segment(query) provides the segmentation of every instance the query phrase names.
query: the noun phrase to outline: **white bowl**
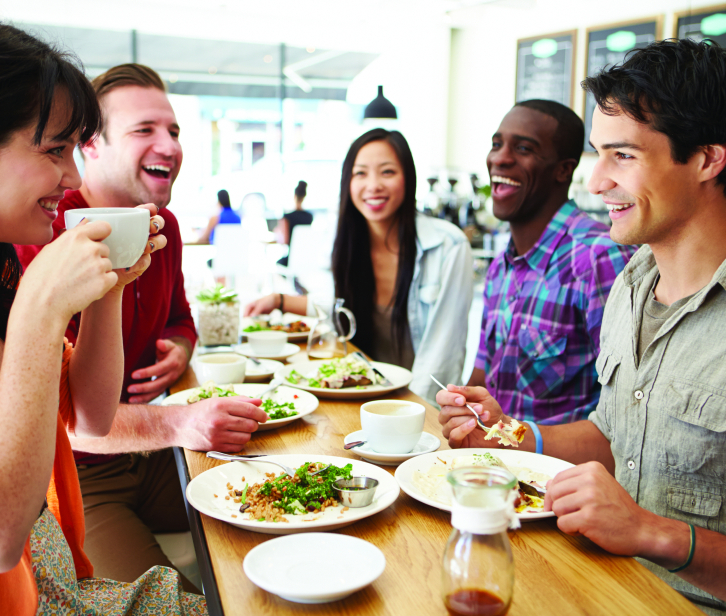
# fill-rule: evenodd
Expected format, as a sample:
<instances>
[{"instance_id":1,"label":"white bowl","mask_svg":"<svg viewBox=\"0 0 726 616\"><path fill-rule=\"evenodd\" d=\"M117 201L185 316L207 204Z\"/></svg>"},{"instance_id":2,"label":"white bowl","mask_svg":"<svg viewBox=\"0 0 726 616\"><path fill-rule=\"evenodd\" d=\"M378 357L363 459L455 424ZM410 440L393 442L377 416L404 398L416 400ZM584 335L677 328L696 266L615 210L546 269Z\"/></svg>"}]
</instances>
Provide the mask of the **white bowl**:
<instances>
[{"instance_id":1,"label":"white bowl","mask_svg":"<svg viewBox=\"0 0 726 616\"><path fill-rule=\"evenodd\" d=\"M387 454L405 454L411 452L419 441L422 435L425 418L425 407L420 404L404 400L373 400L362 405L360 411L362 431L371 448L376 452Z\"/></svg>"},{"instance_id":2,"label":"white bowl","mask_svg":"<svg viewBox=\"0 0 726 616\"><path fill-rule=\"evenodd\" d=\"M194 370L200 383L204 383L211 380L218 385L236 383L243 383L246 373L247 357L233 353L211 353L196 357Z\"/></svg>"},{"instance_id":3,"label":"white bowl","mask_svg":"<svg viewBox=\"0 0 726 616\"><path fill-rule=\"evenodd\" d=\"M149 239L150 213L148 209L117 207L115 208L88 208L67 210L64 216L66 229L71 229L80 223L84 218L90 221L102 220L108 222L112 228L111 234L102 242L110 248L109 257L114 269L125 268L134 265L142 255Z\"/></svg>"},{"instance_id":4,"label":"white bowl","mask_svg":"<svg viewBox=\"0 0 726 616\"><path fill-rule=\"evenodd\" d=\"M264 356L272 356L283 351L287 342L288 337L285 332L277 331L260 331L256 332L247 332L246 334L249 343L254 353Z\"/></svg>"},{"instance_id":5,"label":"white bowl","mask_svg":"<svg viewBox=\"0 0 726 616\"><path fill-rule=\"evenodd\" d=\"M330 533L302 533L269 540L250 550L243 561L244 572L254 584L289 601L300 603L323 603L339 600L370 584L385 571L386 559L380 549L365 540L345 535ZM347 561L354 558L354 566Z\"/></svg>"}]
</instances>

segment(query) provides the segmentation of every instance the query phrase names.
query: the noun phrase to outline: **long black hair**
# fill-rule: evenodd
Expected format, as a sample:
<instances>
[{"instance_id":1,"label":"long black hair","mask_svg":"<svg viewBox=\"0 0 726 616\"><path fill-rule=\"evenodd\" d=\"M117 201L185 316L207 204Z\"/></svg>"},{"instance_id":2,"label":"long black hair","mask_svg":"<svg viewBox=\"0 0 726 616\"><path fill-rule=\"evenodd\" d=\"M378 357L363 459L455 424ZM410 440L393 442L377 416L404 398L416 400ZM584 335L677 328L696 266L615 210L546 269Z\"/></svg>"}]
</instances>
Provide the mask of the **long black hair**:
<instances>
[{"instance_id":1,"label":"long black hair","mask_svg":"<svg viewBox=\"0 0 726 616\"><path fill-rule=\"evenodd\" d=\"M372 262L370 256L370 237L366 219L353 204L350 193L353 166L361 147L375 141L385 141L393 148L403 171L405 191L403 202L396 212L393 228L396 223L398 228L399 256L391 319L391 335L396 353L400 356L406 342L410 337L407 308L410 285L413 279L416 254L415 198L416 186L416 174L413 158L408 144L401 133L378 128L365 133L353 142L343 163L341 182L339 220L332 256L332 266L336 296L345 299L345 305L352 310L356 317L358 327L353 342L367 353L372 347L376 288Z\"/></svg>"},{"instance_id":2,"label":"long black hair","mask_svg":"<svg viewBox=\"0 0 726 616\"><path fill-rule=\"evenodd\" d=\"M59 86L67 96L70 112L67 124L54 138L63 141L80 132L80 143L89 143L101 128L102 117L98 101L91 85L80 67L80 63L76 58L53 47L10 25L0 24L0 148L7 145L17 131L35 125L33 140L35 145L40 144L49 121L55 93ZM0 339L5 339L9 314L22 271L16 252L12 244L0 243Z\"/></svg>"}]
</instances>

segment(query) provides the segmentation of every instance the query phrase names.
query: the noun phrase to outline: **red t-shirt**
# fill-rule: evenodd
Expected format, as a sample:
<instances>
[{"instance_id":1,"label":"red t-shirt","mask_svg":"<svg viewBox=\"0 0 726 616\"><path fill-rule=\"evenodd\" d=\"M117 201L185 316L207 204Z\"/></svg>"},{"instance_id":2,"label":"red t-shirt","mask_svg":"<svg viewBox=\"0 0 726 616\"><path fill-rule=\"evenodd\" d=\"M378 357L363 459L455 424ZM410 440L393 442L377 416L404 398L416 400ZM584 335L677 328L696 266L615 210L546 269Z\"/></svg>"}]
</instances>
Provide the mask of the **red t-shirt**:
<instances>
[{"instance_id":1,"label":"red t-shirt","mask_svg":"<svg viewBox=\"0 0 726 616\"><path fill-rule=\"evenodd\" d=\"M182 336L188 339L193 347L197 338L194 323L184 289L184 281L181 267L183 246L177 220L170 210L164 208L158 213L166 221L162 233L167 239L167 247L152 255L151 264L145 273L124 289L122 304L122 324L124 351L124 379L121 402L126 402L129 397L127 387L134 382L130 373L156 363L156 340ZM59 215L53 225L54 239L58 237L60 230L65 229L64 214L66 210L90 207L79 191L67 191L58 208ZM74 452L77 464L94 464L109 461L119 456L113 455L100 455ZM43 246L25 246L15 245L23 268L27 267ZM70 321L66 334L70 342L75 343L79 331L80 313Z\"/></svg>"}]
</instances>

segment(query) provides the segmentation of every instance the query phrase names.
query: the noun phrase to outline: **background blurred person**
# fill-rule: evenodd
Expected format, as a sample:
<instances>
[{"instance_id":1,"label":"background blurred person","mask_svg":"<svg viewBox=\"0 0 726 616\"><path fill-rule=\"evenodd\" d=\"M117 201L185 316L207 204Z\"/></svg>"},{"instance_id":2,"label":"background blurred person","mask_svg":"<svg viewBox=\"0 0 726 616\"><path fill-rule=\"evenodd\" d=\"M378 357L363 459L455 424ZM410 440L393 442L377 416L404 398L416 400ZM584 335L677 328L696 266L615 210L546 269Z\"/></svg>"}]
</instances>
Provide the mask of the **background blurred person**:
<instances>
[{"instance_id":1,"label":"background blurred person","mask_svg":"<svg viewBox=\"0 0 726 616\"><path fill-rule=\"evenodd\" d=\"M86 516L86 549L101 576L130 583L154 565L173 566L154 538L154 533L183 532L189 529L184 499L171 447L176 445L194 449L239 450L266 415L249 401L226 404L197 404L186 407L163 407L143 405L163 392L185 371L197 335L186 298L181 267L182 243L176 218L166 207L171 199L171 191L182 162L182 149L178 138L180 130L160 77L150 68L136 64L125 64L113 68L92 80L104 114L104 129L96 141L81 148L85 159L85 175L80 190L67 191L59 205L53 233L57 237L63 227L63 212L67 209L94 207L130 207L149 201L159 206L169 244L152 263L146 275L134 281L123 297L124 386L119 407L111 432L103 439L89 439L70 433L81 485ZM22 262L27 266L41 247L17 247ZM77 315L68 326L67 335L72 342L76 339L81 318ZM186 578L182 578L185 590L200 592Z\"/></svg>"},{"instance_id":2,"label":"background blurred person","mask_svg":"<svg viewBox=\"0 0 726 616\"><path fill-rule=\"evenodd\" d=\"M229 194L227 190L221 189L217 194L218 201L217 204L220 209L220 213L210 218L207 227L198 239L197 243L202 244L213 244L215 227L219 224L241 224L240 216L232 210L230 200Z\"/></svg>"},{"instance_id":3,"label":"background blurred person","mask_svg":"<svg viewBox=\"0 0 726 616\"><path fill-rule=\"evenodd\" d=\"M139 614L148 602L162 601L171 614L189 613L206 614L203 597L190 598L180 595L177 574L159 567L130 585L92 578L94 569L84 551L84 520L79 485L66 430L88 437L101 436L110 431L120 394L123 371L121 308L123 288L149 268L150 253L165 246L165 236L154 235L136 265L112 272L108 246L100 243L112 230L106 222L82 223L42 250L20 281L21 267L12 244L47 244L52 238L58 203L66 189L77 189L81 182L72 154L77 142L89 143L101 125L101 111L91 85L70 59L16 28L0 24L0 180L5 195L0 207L0 424L4 444L0 449L0 488L5 497L0 535L0 613L16 616L69 612L95 613L100 601L106 610L119 614ZM63 339L69 318L82 309L83 319L75 349ZM151 217L150 234L163 228L163 218Z\"/></svg>"},{"instance_id":4,"label":"background blurred person","mask_svg":"<svg viewBox=\"0 0 726 616\"><path fill-rule=\"evenodd\" d=\"M291 212L284 214L273 231L274 232L277 243L289 246L294 228L298 225L311 225L313 220L313 216L310 212L303 210L303 202L307 193L307 182L300 181L294 191L294 199L295 209ZM288 255L278 260L278 264L286 266L288 265Z\"/></svg>"},{"instance_id":5,"label":"background blurred person","mask_svg":"<svg viewBox=\"0 0 726 616\"><path fill-rule=\"evenodd\" d=\"M424 216L416 211L416 173L411 151L404 137L397 131L374 129L359 137L351 146L343 164L338 227L332 257L332 265L336 296L343 298L356 317L358 327L353 342L376 360L412 369L413 379L410 389L432 400L437 388L430 378L430 373L445 382L459 381L463 368L468 317L473 287L473 266L470 246L463 232L450 223ZM271 294L245 307L245 315L252 316L279 308L305 315L312 305L305 296L287 296Z\"/></svg>"}]
</instances>

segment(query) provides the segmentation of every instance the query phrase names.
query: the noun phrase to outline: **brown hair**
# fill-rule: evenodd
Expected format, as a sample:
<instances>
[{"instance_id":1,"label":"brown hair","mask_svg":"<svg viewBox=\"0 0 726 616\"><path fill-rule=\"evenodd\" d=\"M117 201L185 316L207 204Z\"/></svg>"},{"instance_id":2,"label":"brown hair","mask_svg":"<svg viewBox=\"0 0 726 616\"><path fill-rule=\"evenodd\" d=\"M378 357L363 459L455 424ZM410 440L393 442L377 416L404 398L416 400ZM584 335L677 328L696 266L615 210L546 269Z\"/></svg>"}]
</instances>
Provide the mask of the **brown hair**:
<instances>
[{"instance_id":1,"label":"brown hair","mask_svg":"<svg viewBox=\"0 0 726 616\"><path fill-rule=\"evenodd\" d=\"M152 69L143 65L132 63L115 66L92 80L92 84L99 99L101 99L107 94L116 88L128 86L151 87L166 92L164 83L158 74Z\"/></svg>"},{"instance_id":2,"label":"brown hair","mask_svg":"<svg viewBox=\"0 0 726 616\"><path fill-rule=\"evenodd\" d=\"M113 67L95 78L91 82L98 98L101 103L105 96L115 89L122 87L135 86L146 88L155 88L167 92L164 83L158 74L152 69L144 65L133 63L128 63ZM105 116L101 135L107 143L108 139L106 132L107 120Z\"/></svg>"}]
</instances>

